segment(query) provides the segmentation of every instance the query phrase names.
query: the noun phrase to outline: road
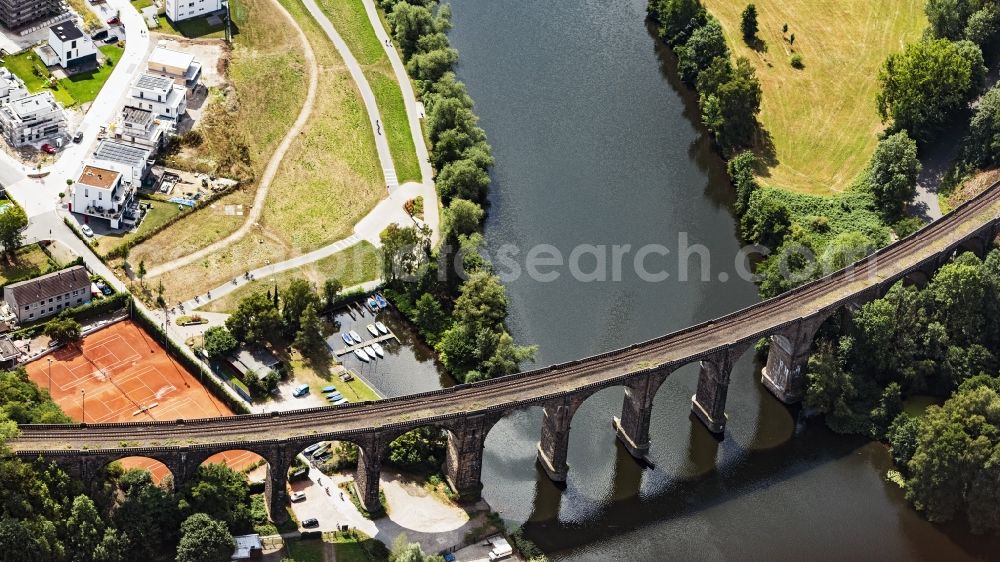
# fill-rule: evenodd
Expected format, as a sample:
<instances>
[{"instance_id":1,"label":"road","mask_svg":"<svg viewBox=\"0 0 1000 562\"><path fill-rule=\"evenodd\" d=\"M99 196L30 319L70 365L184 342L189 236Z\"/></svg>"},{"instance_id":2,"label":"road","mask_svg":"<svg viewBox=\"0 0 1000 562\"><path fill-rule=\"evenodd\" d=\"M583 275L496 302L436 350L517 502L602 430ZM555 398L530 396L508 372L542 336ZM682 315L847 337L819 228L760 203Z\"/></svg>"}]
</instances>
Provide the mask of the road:
<instances>
[{"instance_id":1,"label":"road","mask_svg":"<svg viewBox=\"0 0 1000 562\"><path fill-rule=\"evenodd\" d=\"M116 424L21 426L21 436L8 443L13 450L28 455L49 451L117 449L123 441L142 448L164 443L183 443L190 448L210 448L221 443L254 441L283 442L296 446L320 439L352 440L367 432L404 430L479 413L501 413L573 394L587 393L622 384L632 377L654 370L668 372L735 347L746 348L759 339L805 318L831 313L860 299L868 299L924 265L938 263L969 237L979 235L990 239L997 234L1000 221L1000 182L959 208L915 234L881 250L851 266L789 292L714 320L608 353L524 373L446 389L370 403L357 403L336 407L277 413L266 416L241 416L184 421L183 427L175 423Z\"/></svg>"},{"instance_id":2,"label":"road","mask_svg":"<svg viewBox=\"0 0 1000 562\"><path fill-rule=\"evenodd\" d=\"M101 126L114 119L124 104L125 97L134 78L145 69L145 60L153 47L144 21L128 0L108 0L109 7L120 12L127 39L123 56L117 61L110 76L84 117L79 130L85 136L80 144L68 142L59 153L55 164L39 169L30 169L0 150L0 180L14 199L22 206L30 219L49 212L58 207L58 194L67 190L66 180L74 178L80 172L81 164L92 152ZM28 177L32 175L45 175L39 179Z\"/></svg>"}]
</instances>

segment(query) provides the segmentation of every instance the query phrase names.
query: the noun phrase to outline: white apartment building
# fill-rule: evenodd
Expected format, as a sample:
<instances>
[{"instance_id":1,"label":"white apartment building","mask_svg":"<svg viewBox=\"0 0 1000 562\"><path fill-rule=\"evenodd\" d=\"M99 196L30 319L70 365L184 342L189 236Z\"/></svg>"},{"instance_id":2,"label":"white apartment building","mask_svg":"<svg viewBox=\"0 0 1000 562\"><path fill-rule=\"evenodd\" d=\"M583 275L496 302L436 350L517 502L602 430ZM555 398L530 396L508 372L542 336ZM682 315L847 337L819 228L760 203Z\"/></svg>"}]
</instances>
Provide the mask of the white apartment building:
<instances>
[{"instance_id":1,"label":"white apartment building","mask_svg":"<svg viewBox=\"0 0 1000 562\"><path fill-rule=\"evenodd\" d=\"M23 98L29 95L24 83L16 76L11 73L6 67L0 67L0 105L4 105L12 101Z\"/></svg>"},{"instance_id":2,"label":"white apartment building","mask_svg":"<svg viewBox=\"0 0 1000 562\"><path fill-rule=\"evenodd\" d=\"M55 100L51 92L45 91L8 102L0 108L0 132L13 147L20 147L46 139L60 137L66 135L67 125L63 109Z\"/></svg>"},{"instance_id":3,"label":"white apartment building","mask_svg":"<svg viewBox=\"0 0 1000 562\"><path fill-rule=\"evenodd\" d=\"M148 172L153 162L152 151L148 148L105 138L98 145L90 162L95 166L116 171L122 174L122 182L138 188Z\"/></svg>"},{"instance_id":4,"label":"white apartment building","mask_svg":"<svg viewBox=\"0 0 1000 562\"><path fill-rule=\"evenodd\" d=\"M86 164L78 180L73 184L71 196L72 206L70 211L109 220L111 228L119 228L122 215L131 203L135 193L135 187L122 181L122 174L115 170L100 167L90 164Z\"/></svg>"},{"instance_id":5,"label":"white apartment building","mask_svg":"<svg viewBox=\"0 0 1000 562\"><path fill-rule=\"evenodd\" d=\"M128 103L137 108L150 111L153 115L163 117L176 123L186 111L186 91L184 87L177 84L168 77L145 73L139 75L132 87L130 93L131 98Z\"/></svg>"},{"instance_id":6,"label":"white apartment building","mask_svg":"<svg viewBox=\"0 0 1000 562\"><path fill-rule=\"evenodd\" d=\"M177 84L193 90L199 83L202 68L201 63L195 60L194 56L180 51L157 47L150 55L147 61L147 72L154 75L161 76L171 79Z\"/></svg>"},{"instance_id":7,"label":"white apartment building","mask_svg":"<svg viewBox=\"0 0 1000 562\"><path fill-rule=\"evenodd\" d=\"M48 47L55 54L56 62L44 61L48 65L57 64L67 69L89 64L95 64L97 60L97 50L90 37L82 32L72 21L66 21L50 27L48 37Z\"/></svg>"},{"instance_id":8,"label":"white apartment building","mask_svg":"<svg viewBox=\"0 0 1000 562\"><path fill-rule=\"evenodd\" d=\"M114 132L114 138L130 144L138 145L149 149L154 153L158 152L165 140L164 129L163 125L152 110L126 105L123 109Z\"/></svg>"},{"instance_id":9,"label":"white apartment building","mask_svg":"<svg viewBox=\"0 0 1000 562\"><path fill-rule=\"evenodd\" d=\"M192 18L218 11L224 8L226 4L223 0L166 0L165 13L170 20L174 22Z\"/></svg>"}]
</instances>

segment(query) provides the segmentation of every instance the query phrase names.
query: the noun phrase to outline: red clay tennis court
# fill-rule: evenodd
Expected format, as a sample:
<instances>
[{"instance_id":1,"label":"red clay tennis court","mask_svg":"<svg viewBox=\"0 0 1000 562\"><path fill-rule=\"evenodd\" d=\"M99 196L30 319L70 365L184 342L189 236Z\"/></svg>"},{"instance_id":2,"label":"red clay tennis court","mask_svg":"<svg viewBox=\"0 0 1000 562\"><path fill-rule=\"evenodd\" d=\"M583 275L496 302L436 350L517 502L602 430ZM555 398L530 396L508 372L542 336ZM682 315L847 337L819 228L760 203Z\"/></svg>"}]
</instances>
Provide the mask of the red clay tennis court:
<instances>
[{"instance_id":1,"label":"red clay tennis court","mask_svg":"<svg viewBox=\"0 0 1000 562\"><path fill-rule=\"evenodd\" d=\"M131 321L122 321L87 336L76 346L66 346L25 366L29 377L42 388L49 388L53 399L71 419L89 423L202 418L233 415L232 411L215 397L193 376L171 357L157 341ZM257 455L244 451L232 451L211 457L207 462L225 462L235 469L242 469L259 460ZM129 468L146 468L158 482L168 472L164 465L149 458L129 458L122 463Z\"/></svg>"}]
</instances>

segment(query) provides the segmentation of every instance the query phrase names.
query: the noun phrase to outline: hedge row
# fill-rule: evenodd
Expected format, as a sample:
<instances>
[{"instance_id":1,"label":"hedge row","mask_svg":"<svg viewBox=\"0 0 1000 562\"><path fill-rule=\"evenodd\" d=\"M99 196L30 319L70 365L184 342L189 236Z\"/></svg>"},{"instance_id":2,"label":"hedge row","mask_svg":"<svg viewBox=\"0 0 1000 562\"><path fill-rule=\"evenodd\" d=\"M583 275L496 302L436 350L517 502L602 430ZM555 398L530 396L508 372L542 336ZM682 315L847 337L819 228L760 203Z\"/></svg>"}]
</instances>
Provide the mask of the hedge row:
<instances>
[{"instance_id":1,"label":"hedge row","mask_svg":"<svg viewBox=\"0 0 1000 562\"><path fill-rule=\"evenodd\" d=\"M160 326L137 307L132 306L132 319L149 332L163 339L166 343L166 350L172 356L185 368L194 373L198 373L201 382L207 386L217 398L227 405L237 414L247 414L251 412L246 404L232 396L226 389L223 382L201 363L194 358L166 335Z\"/></svg>"},{"instance_id":2,"label":"hedge row","mask_svg":"<svg viewBox=\"0 0 1000 562\"><path fill-rule=\"evenodd\" d=\"M59 315L55 315L33 324L21 328L10 333L11 339L18 339L34 337L41 333L49 321L64 315L81 322L117 309L124 309L130 301L130 295L126 293L115 293L117 294L76 307L64 310Z\"/></svg>"}]
</instances>

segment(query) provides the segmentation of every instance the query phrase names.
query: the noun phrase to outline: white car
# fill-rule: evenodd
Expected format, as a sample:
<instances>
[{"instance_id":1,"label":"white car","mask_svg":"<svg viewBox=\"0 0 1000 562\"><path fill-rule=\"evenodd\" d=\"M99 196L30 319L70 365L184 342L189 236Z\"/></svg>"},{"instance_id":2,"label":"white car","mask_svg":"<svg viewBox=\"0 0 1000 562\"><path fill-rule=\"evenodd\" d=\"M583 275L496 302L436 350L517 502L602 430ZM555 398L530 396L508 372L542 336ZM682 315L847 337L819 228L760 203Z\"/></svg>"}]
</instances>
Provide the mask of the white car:
<instances>
[{"instance_id":1,"label":"white car","mask_svg":"<svg viewBox=\"0 0 1000 562\"><path fill-rule=\"evenodd\" d=\"M295 491L297 492L293 492L290 496L290 500L293 502L304 500L306 496L305 492L301 491Z\"/></svg>"},{"instance_id":2,"label":"white car","mask_svg":"<svg viewBox=\"0 0 1000 562\"><path fill-rule=\"evenodd\" d=\"M81 230L84 235L88 237L92 237L94 236L94 232L93 231L89 225L82 225Z\"/></svg>"}]
</instances>

